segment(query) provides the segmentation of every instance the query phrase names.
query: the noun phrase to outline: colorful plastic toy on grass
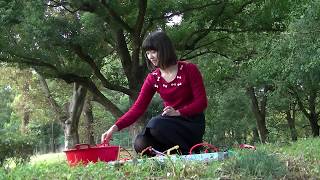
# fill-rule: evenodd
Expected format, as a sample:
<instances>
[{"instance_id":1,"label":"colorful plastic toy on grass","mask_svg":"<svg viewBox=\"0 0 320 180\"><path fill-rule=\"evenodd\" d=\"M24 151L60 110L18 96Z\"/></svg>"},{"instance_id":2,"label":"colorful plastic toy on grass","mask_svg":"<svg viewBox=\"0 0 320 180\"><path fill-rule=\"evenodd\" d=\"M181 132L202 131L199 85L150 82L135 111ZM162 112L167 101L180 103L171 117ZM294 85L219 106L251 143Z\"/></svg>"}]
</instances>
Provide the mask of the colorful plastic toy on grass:
<instances>
[{"instance_id":1,"label":"colorful plastic toy on grass","mask_svg":"<svg viewBox=\"0 0 320 180\"><path fill-rule=\"evenodd\" d=\"M228 157L229 156L229 152L227 151L223 152L219 152L219 148L218 148L213 145L203 142L205 143L200 143L195 145L191 147L188 155L185 155L171 154L171 152L175 151L176 153L179 148L179 146L175 146L163 152L158 151L150 146L145 149L142 153L143 155L146 151L147 152L151 153L156 156L148 159L153 160L163 162L169 159L172 161L182 160L183 161L199 161L206 162L218 160L222 160ZM202 153L199 149L204 147L204 151ZM194 152L198 152L200 154L194 154Z\"/></svg>"},{"instance_id":2,"label":"colorful plastic toy on grass","mask_svg":"<svg viewBox=\"0 0 320 180\"><path fill-rule=\"evenodd\" d=\"M133 162L133 159L130 153L125 149L118 146L111 146L105 143L95 146L91 146L88 144L77 144L74 149L67 150L65 151L69 165L72 166L80 164L86 165L90 162L94 163L100 161L108 162L108 164L121 164L131 162ZM174 152L179 152L179 146L177 145L163 152L157 150L150 146L146 148L141 154L142 155L147 152L152 154L155 156L147 159L154 160L164 162L169 159L171 161L181 160L184 161L198 161L207 162L211 161L222 160L226 158L236 154L231 150L221 151L215 146L208 143L204 142L195 145L191 147L188 155L171 154ZM126 150L129 154L131 158L126 158L120 159L120 149ZM241 149L251 149L255 150L257 148L251 145L245 144L240 144L239 147ZM134 162L143 162L143 159L135 159Z\"/></svg>"}]
</instances>

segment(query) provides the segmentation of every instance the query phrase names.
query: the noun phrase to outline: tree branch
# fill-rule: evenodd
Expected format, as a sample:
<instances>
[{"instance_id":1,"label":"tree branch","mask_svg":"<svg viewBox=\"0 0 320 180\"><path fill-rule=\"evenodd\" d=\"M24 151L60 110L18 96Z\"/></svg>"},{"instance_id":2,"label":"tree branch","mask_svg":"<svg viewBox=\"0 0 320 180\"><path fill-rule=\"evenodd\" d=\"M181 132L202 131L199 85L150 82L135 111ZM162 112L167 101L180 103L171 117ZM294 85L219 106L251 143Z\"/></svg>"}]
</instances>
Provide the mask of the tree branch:
<instances>
[{"instance_id":1,"label":"tree branch","mask_svg":"<svg viewBox=\"0 0 320 180\"><path fill-rule=\"evenodd\" d=\"M197 47L193 48L188 52L182 55L182 59L183 58L188 55L197 50L210 45L216 42L222 40L230 38L228 37L221 37L223 38L219 38L207 43L201 45Z\"/></svg>"},{"instance_id":2,"label":"tree branch","mask_svg":"<svg viewBox=\"0 0 320 180\"><path fill-rule=\"evenodd\" d=\"M192 42L188 44L187 43L187 48L188 48L192 49L195 45L198 42L202 39L206 37L209 33L213 31L220 32L236 33L245 32L250 32L247 30L235 30L224 28L214 28L216 21L213 20L210 25L209 28L206 28L198 30L192 33L190 33L190 36L185 39L192 40ZM243 11L245 7L255 2L257 0L249 0L240 6L240 8L236 11L235 11L233 15L225 18L226 19L230 19ZM226 3L224 3L224 4L217 16L216 19L221 16L225 9L226 5ZM193 36L197 36L196 38L192 38Z\"/></svg>"},{"instance_id":3,"label":"tree branch","mask_svg":"<svg viewBox=\"0 0 320 180\"><path fill-rule=\"evenodd\" d=\"M139 10L138 17L137 17L134 29L135 31L135 36L139 36L140 38L141 34L141 31L144 23L144 19L146 14L147 4L147 0L139 0L138 4L139 8Z\"/></svg>"},{"instance_id":4,"label":"tree branch","mask_svg":"<svg viewBox=\"0 0 320 180\"><path fill-rule=\"evenodd\" d=\"M245 8L246 7L251 4L257 1L258 0L248 0L247 2L243 3L237 11L235 11L234 15L236 15L242 12Z\"/></svg>"},{"instance_id":5,"label":"tree branch","mask_svg":"<svg viewBox=\"0 0 320 180\"><path fill-rule=\"evenodd\" d=\"M65 6L65 5L69 4L65 1L62 1L58 2L54 0L49 0L49 2L52 2L56 4L45 4L46 6L51 7L61 7L69 12L73 14L74 13L80 10L80 8L73 10L70 9Z\"/></svg>"},{"instance_id":6,"label":"tree branch","mask_svg":"<svg viewBox=\"0 0 320 180\"><path fill-rule=\"evenodd\" d=\"M89 65L94 72L95 76L99 77L98 78L101 82L104 87L109 89L112 90L119 91L130 96L132 95L132 92L128 89L124 87L110 83L103 75L91 56L84 52L81 46L79 45L73 45L72 47L76 54L84 61L89 64Z\"/></svg>"},{"instance_id":7,"label":"tree branch","mask_svg":"<svg viewBox=\"0 0 320 180\"><path fill-rule=\"evenodd\" d=\"M65 122L68 118L68 115L66 111L64 111L62 107L60 107L56 101L52 96L46 81L45 78L38 73L38 78L40 82L41 88L42 86L43 91L51 106L52 107L55 114L58 118L59 124L60 122L63 126Z\"/></svg>"},{"instance_id":8,"label":"tree branch","mask_svg":"<svg viewBox=\"0 0 320 180\"><path fill-rule=\"evenodd\" d=\"M198 33L191 33L188 38L185 39L189 40L194 40L190 43L187 43L186 46L186 48L191 48L191 49L202 39L210 33L210 30L209 29L213 27L217 21L218 18L221 17L226 7L226 3L223 3L223 6L221 7L219 12L215 18L214 16L214 21L213 19L210 25L208 30L202 32L198 35ZM194 35L197 35L199 36L198 37L194 38L193 37Z\"/></svg>"},{"instance_id":9,"label":"tree branch","mask_svg":"<svg viewBox=\"0 0 320 180\"><path fill-rule=\"evenodd\" d=\"M126 41L123 30L121 29L117 29L116 31L115 29L116 39L116 48L117 52L120 56L120 58L122 65L123 68L126 76L129 80L129 82L134 82L134 78L132 77L131 70L132 64L129 50L128 49ZM128 85L131 87L132 87L130 84Z\"/></svg>"},{"instance_id":10,"label":"tree branch","mask_svg":"<svg viewBox=\"0 0 320 180\"><path fill-rule=\"evenodd\" d=\"M58 70L54 65L53 65L49 63L43 62L38 58L36 58L20 55L15 53L9 52L10 55L17 58L21 59L21 61L19 62L14 62L10 60L7 58L0 57L0 60L4 62L13 63L22 63L27 65L30 66L35 67L33 66L40 67L45 67L50 69L56 72L57 74Z\"/></svg>"},{"instance_id":11,"label":"tree branch","mask_svg":"<svg viewBox=\"0 0 320 180\"><path fill-rule=\"evenodd\" d=\"M102 0L101 2L104 7L106 7L106 8L111 16L115 22L116 22L122 27L128 31L128 32L133 33L134 31L119 15L113 10L105 0Z\"/></svg>"},{"instance_id":12,"label":"tree branch","mask_svg":"<svg viewBox=\"0 0 320 180\"><path fill-rule=\"evenodd\" d=\"M304 115L305 113L305 115L309 120L311 117L311 116L307 111L303 104L303 103L298 94L294 88L295 87L289 87L292 91L295 98L296 98L299 108L303 113Z\"/></svg>"},{"instance_id":13,"label":"tree branch","mask_svg":"<svg viewBox=\"0 0 320 180\"><path fill-rule=\"evenodd\" d=\"M267 99L267 94L266 94L268 91L267 84L266 86L265 84L264 89L261 102L260 105L260 109L261 109L260 111L262 116L265 117L266 117L266 113Z\"/></svg>"},{"instance_id":14,"label":"tree branch","mask_svg":"<svg viewBox=\"0 0 320 180\"><path fill-rule=\"evenodd\" d=\"M254 87L250 86L251 87L247 87L247 93L249 96L251 100L252 106L253 108L252 109L257 119L263 118L262 117L262 114L260 109L258 100L255 92ZM257 116L261 116L258 118L257 117Z\"/></svg>"},{"instance_id":15,"label":"tree branch","mask_svg":"<svg viewBox=\"0 0 320 180\"><path fill-rule=\"evenodd\" d=\"M236 33L253 32L282 32L285 30L283 29L276 29L270 28L270 29L254 28L242 29L238 29L222 28L213 28L209 29L203 29L203 31L210 30L210 31L221 32Z\"/></svg>"},{"instance_id":16,"label":"tree branch","mask_svg":"<svg viewBox=\"0 0 320 180\"><path fill-rule=\"evenodd\" d=\"M174 16L183 14L191 11L203 9L213 5L217 5L223 2L218 0L217 2L214 2L203 5L202 6L192 7L187 8L180 11L173 12L168 15L163 15L159 17L155 17L150 20L151 21L157 20L170 18Z\"/></svg>"},{"instance_id":17,"label":"tree branch","mask_svg":"<svg viewBox=\"0 0 320 180\"><path fill-rule=\"evenodd\" d=\"M182 59L188 59L189 60L205 54L212 53L217 54L228 59L230 58L227 56L227 55L214 50L206 50L208 51L204 51L188 57Z\"/></svg>"},{"instance_id":18,"label":"tree branch","mask_svg":"<svg viewBox=\"0 0 320 180\"><path fill-rule=\"evenodd\" d=\"M106 98L96 86L89 78L77 76L73 74L62 74L57 77L60 78L67 82L67 83L71 83L75 82L87 88L95 97L96 98L100 100L96 102L98 102L101 103L108 111L112 113L112 115L116 118L120 117L122 114L121 110L107 98Z\"/></svg>"},{"instance_id":19,"label":"tree branch","mask_svg":"<svg viewBox=\"0 0 320 180\"><path fill-rule=\"evenodd\" d=\"M137 76L137 74L142 73L138 72L140 58L139 58L142 40L142 33L141 35L143 24L144 26L144 20L146 12L147 4L147 0L139 0L138 4L139 8L138 17L137 17L134 30L135 30L134 34L132 38L133 42L133 47L131 55L131 59L132 65L131 72L132 76ZM136 84L138 84L138 82L133 82Z\"/></svg>"}]
</instances>

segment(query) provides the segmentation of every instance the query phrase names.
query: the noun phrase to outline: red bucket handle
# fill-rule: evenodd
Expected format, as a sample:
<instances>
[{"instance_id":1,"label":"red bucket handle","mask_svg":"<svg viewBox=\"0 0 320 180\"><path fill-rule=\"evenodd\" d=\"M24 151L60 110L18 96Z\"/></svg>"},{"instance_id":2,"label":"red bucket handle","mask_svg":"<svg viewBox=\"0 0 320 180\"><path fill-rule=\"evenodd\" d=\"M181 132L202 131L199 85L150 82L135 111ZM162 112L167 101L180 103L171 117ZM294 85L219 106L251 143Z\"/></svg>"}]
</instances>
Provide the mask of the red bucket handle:
<instances>
[{"instance_id":1,"label":"red bucket handle","mask_svg":"<svg viewBox=\"0 0 320 180\"><path fill-rule=\"evenodd\" d=\"M102 145L109 146L109 143L105 138L102 143Z\"/></svg>"},{"instance_id":2,"label":"red bucket handle","mask_svg":"<svg viewBox=\"0 0 320 180\"><path fill-rule=\"evenodd\" d=\"M212 150L215 152L218 152L219 150L220 149L211 144L205 143L200 143L198 144L197 144L190 148L189 154L191 155L193 150L198 147L204 146L202 147L207 147L205 151L206 154L210 148Z\"/></svg>"},{"instance_id":3,"label":"red bucket handle","mask_svg":"<svg viewBox=\"0 0 320 180\"><path fill-rule=\"evenodd\" d=\"M76 144L75 147L75 149L79 150L80 149L89 149L90 148L90 144Z\"/></svg>"},{"instance_id":4,"label":"red bucket handle","mask_svg":"<svg viewBox=\"0 0 320 180\"><path fill-rule=\"evenodd\" d=\"M105 138L101 144L97 144L97 147L106 147L110 146L109 142L105 141L107 140Z\"/></svg>"}]
</instances>

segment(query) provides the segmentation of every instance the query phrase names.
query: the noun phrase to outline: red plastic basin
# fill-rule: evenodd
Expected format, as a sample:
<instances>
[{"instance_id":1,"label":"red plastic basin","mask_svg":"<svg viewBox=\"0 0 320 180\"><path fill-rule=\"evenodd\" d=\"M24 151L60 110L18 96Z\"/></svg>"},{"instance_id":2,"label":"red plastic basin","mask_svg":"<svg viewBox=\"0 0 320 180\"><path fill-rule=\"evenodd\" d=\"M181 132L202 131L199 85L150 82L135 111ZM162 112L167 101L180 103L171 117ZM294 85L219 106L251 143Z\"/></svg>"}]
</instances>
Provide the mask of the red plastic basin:
<instances>
[{"instance_id":1,"label":"red plastic basin","mask_svg":"<svg viewBox=\"0 0 320 180\"><path fill-rule=\"evenodd\" d=\"M91 146L88 144L77 144L74 149L65 150L66 155L67 159L69 165L72 166L79 164L87 165L90 162L96 163L94 162L102 161L106 162L113 161L117 160L119 152L120 147L118 146L111 146L102 144L95 146Z\"/></svg>"}]
</instances>

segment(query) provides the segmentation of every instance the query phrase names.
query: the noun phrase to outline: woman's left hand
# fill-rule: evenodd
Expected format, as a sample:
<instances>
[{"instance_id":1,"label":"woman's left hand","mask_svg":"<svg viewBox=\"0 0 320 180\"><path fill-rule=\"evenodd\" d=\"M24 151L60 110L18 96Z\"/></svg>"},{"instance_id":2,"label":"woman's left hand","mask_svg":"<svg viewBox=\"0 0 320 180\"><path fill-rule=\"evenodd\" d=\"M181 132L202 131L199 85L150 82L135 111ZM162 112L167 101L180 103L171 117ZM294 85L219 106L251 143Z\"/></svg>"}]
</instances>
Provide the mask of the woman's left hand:
<instances>
[{"instance_id":1,"label":"woman's left hand","mask_svg":"<svg viewBox=\"0 0 320 180\"><path fill-rule=\"evenodd\" d=\"M174 109L174 108L170 106L166 106L163 110L162 116L166 115L167 116L180 116L181 115L179 111Z\"/></svg>"}]
</instances>

